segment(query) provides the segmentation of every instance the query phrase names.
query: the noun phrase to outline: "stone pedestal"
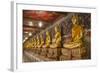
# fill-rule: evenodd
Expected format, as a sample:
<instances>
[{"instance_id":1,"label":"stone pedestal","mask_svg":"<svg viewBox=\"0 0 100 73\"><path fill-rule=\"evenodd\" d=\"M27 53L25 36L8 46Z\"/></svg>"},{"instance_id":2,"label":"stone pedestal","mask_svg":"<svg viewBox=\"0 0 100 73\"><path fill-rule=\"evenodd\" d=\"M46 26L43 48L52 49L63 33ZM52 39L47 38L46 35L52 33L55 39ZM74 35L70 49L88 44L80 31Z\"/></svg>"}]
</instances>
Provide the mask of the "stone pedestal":
<instances>
[{"instance_id":1,"label":"stone pedestal","mask_svg":"<svg viewBox=\"0 0 100 73\"><path fill-rule=\"evenodd\" d=\"M41 48L37 48L37 53L39 56L41 52Z\"/></svg>"},{"instance_id":2,"label":"stone pedestal","mask_svg":"<svg viewBox=\"0 0 100 73\"><path fill-rule=\"evenodd\" d=\"M49 48L48 51L47 57L49 58L52 57L53 53L53 49Z\"/></svg>"},{"instance_id":3,"label":"stone pedestal","mask_svg":"<svg viewBox=\"0 0 100 73\"><path fill-rule=\"evenodd\" d=\"M86 58L86 49L83 47L78 47L76 48L69 49L67 48L62 48L61 51L62 55L60 56L60 60L75 60L82 59Z\"/></svg>"},{"instance_id":4,"label":"stone pedestal","mask_svg":"<svg viewBox=\"0 0 100 73\"><path fill-rule=\"evenodd\" d=\"M48 58L52 59L59 60L59 58L61 54L61 48L49 48L48 51L48 55L47 53Z\"/></svg>"},{"instance_id":5,"label":"stone pedestal","mask_svg":"<svg viewBox=\"0 0 100 73\"><path fill-rule=\"evenodd\" d=\"M72 49L72 59L81 59L81 48L74 48L76 49Z\"/></svg>"},{"instance_id":6,"label":"stone pedestal","mask_svg":"<svg viewBox=\"0 0 100 73\"><path fill-rule=\"evenodd\" d=\"M60 56L60 60L71 60L71 50L64 48L62 48L61 51L62 55Z\"/></svg>"},{"instance_id":7,"label":"stone pedestal","mask_svg":"<svg viewBox=\"0 0 100 73\"><path fill-rule=\"evenodd\" d=\"M47 54L47 48L41 48L41 54L42 56L46 56Z\"/></svg>"},{"instance_id":8,"label":"stone pedestal","mask_svg":"<svg viewBox=\"0 0 100 73\"><path fill-rule=\"evenodd\" d=\"M35 49L35 54L38 54L38 48Z\"/></svg>"},{"instance_id":9,"label":"stone pedestal","mask_svg":"<svg viewBox=\"0 0 100 73\"><path fill-rule=\"evenodd\" d=\"M86 57L86 49L83 47L79 48L76 48L72 49L72 58L73 60L76 59L74 60L80 59L84 59L82 58Z\"/></svg>"},{"instance_id":10,"label":"stone pedestal","mask_svg":"<svg viewBox=\"0 0 100 73\"><path fill-rule=\"evenodd\" d=\"M69 60L71 59L71 57L66 55L61 55L60 57L60 61Z\"/></svg>"},{"instance_id":11,"label":"stone pedestal","mask_svg":"<svg viewBox=\"0 0 100 73\"><path fill-rule=\"evenodd\" d=\"M36 53L37 51L36 47L35 49L34 47L33 53Z\"/></svg>"}]
</instances>

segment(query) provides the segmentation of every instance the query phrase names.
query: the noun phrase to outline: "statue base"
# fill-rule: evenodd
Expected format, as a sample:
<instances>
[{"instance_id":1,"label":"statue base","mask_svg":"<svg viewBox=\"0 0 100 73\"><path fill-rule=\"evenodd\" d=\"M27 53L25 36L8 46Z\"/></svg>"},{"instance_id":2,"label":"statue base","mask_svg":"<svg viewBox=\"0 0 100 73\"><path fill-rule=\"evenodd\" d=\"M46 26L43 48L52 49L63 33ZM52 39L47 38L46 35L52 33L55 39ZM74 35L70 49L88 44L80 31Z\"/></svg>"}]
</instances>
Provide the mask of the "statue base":
<instances>
[{"instance_id":1,"label":"statue base","mask_svg":"<svg viewBox=\"0 0 100 73\"><path fill-rule=\"evenodd\" d=\"M70 49L62 48L61 51L62 55L60 56L60 60L71 60L71 50Z\"/></svg>"},{"instance_id":2,"label":"statue base","mask_svg":"<svg viewBox=\"0 0 100 73\"><path fill-rule=\"evenodd\" d=\"M59 58L61 54L61 48L49 48L48 51L47 57L51 59L59 60Z\"/></svg>"},{"instance_id":3,"label":"statue base","mask_svg":"<svg viewBox=\"0 0 100 73\"><path fill-rule=\"evenodd\" d=\"M47 48L41 48L41 55L43 56L47 56Z\"/></svg>"}]
</instances>

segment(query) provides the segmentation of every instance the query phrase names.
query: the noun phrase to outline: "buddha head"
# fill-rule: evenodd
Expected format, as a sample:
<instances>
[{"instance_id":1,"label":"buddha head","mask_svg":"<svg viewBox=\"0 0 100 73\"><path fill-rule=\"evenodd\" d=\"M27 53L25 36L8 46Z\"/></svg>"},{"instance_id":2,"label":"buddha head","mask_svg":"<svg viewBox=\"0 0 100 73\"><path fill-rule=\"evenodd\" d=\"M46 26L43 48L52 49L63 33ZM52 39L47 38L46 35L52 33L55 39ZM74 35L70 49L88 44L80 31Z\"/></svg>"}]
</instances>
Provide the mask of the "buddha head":
<instances>
[{"instance_id":1,"label":"buddha head","mask_svg":"<svg viewBox=\"0 0 100 73\"><path fill-rule=\"evenodd\" d=\"M34 38L34 42L36 46L36 38Z\"/></svg>"},{"instance_id":2,"label":"buddha head","mask_svg":"<svg viewBox=\"0 0 100 73\"><path fill-rule=\"evenodd\" d=\"M40 35L40 39L42 39L42 35Z\"/></svg>"},{"instance_id":3,"label":"buddha head","mask_svg":"<svg viewBox=\"0 0 100 73\"><path fill-rule=\"evenodd\" d=\"M55 32L56 32L60 31L59 26L56 26L55 28Z\"/></svg>"},{"instance_id":4,"label":"buddha head","mask_svg":"<svg viewBox=\"0 0 100 73\"><path fill-rule=\"evenodd\" d=\"M80 15L76 14L75 13L72 17L72 22L74 26L75 24L78 25L82 24L82 17Z\"/></svg>"},{"instance_id":5,"label":"buddha head","mask_svg":"<svg viewBox=\"0 0 100 73\"><path fill-rule=\"evenodd\" d=\"M37 41L39 44L39 36L37 36Z\"/></svg>"},{"instance_id":6,"label":"buddha head","mask_svg":"<svg viewBox=\"0 0 100 73\"><path fill-rule=\"evenodd\" d=\"M46 35L49 36L49 32L47 30Z\"/></svg>"},{"instance_id":7,"label":"buddha head","mask_svg":"<svg viewBox=\"0 0 100 73\"><path fill-rule=\"evenodd\" d=\"M43 37L41 33L40 37L40 41L43 42Z\"/></svg>"},{"instance_id":8,"label":"buddha head","mask_svg":"<svg viewBox=\"0 0 100 73\"><path fill-rule=\"evenodd\" d=\"M79 16L76 14L75 13L72 17L72 21L73 25L79 24Z\"/></svg>"},{"instance_id":9,"label":"buddha head","mask_svg":"<svg viewBox=\"0 0 100 73\"><path fill-rule=\"evenodd\" d=\"M59 31L58 30L57 25L55 28L55 32Z\"/></svg>"},{"instance_id":10,"label":"buddha head","mask_svg":"<svg viewBox=\"0 0 100 73\"><path fill-rule=\"evenodd\" d=\"M42 41L43 39L43 37L41 33L40 38Z\"/></svg>"}]
</instances>

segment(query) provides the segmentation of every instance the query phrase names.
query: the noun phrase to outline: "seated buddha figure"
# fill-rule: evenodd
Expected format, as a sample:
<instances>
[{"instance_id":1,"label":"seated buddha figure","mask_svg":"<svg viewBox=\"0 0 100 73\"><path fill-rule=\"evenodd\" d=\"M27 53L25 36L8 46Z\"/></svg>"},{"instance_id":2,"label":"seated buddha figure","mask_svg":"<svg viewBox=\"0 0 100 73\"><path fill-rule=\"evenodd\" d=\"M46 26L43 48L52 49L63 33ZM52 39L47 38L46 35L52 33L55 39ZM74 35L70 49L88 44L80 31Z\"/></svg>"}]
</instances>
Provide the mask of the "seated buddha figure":
<instances>
[{"instance_id":1,"label":"seated buddha figure","mask_svg":"<svg viewBox=\"0 0 100 73\"><path fill-rule=\"evenodd\" d=\"M29 49L31 49L31 44L28 40L27 47Z\"/></svg>"},{"instance_id":2,"label":"seated buddha figure","mask_svg":"<svg viewBox=\"0 0 100 73\"><path fill-rule=\"evenodd\" d=\"M33 48L33 42L32 41L30 43L31 50ZM31 39L32 40L32 39Z\"/></svg>"},{"instance_id":3,"label":"seated buddha figure","mask_svg":"<svg viewBox=\"0 0 100 73\"><path fill-rule=\"evenodd\" d=\"M40 43L39 36L37 36L37 47L39 47Z\"/></svg>"},{"instance_id":4,"label":"seated buddha figure","mask_svg":"<svg viewBox=\"0 0 100 73\"><path fill-rule=\"evenodd\" d=\"M44 43L44 40L41 34L40 37L40 43L39 48L43 48L42 47Z\"/></svg>"},{"instance_id":5,"label":"seated buddha figure","mask_svg":"<svg viewBox=\"0 0 100 73\"><path fill-rule=\"evenodd\" d=\"M70 48L68 49L79 47L82 45L83 33L83 28L81 24L82 23L78 23L81 22L79 20L79 16L77 15L73 15L72 18L72 28L71 32L72 30L71 36L72 34L71 39L72 40L68 43L64 43L64 45L62 45L66 48Z\"/></svg>"},{"instance_id":6,"label":"seated buddha figure","mask_svg":"<svg viewBox=\"0 0 100 73\"><path fill-rule=\"evenodd\" d=\"M55 28L55 35L52 41L52 45L51 43L50 47L53 48L61 47L61 33L59 28L58 27L57 25Z\"/></svg>"},{"instance_id":7,"label":"seated buddha figure","mask_svg":"<svg viewBox=\"0 0 100 73\"><path fill-rule=\"evenodd\" d=\"M33 41L33 38L31 38L31 44L33 49L33 43L34 45Z\"/></svg>"},{"instance_id":8,"label":"seated buddha figure","mask_svg":"<svg viewBox=\"0 0 100 73\"><path fill-rule=\"evenodd\" d=\"M28 46L28 42L26 40L24 48L25 47L27 50Z\"/></svg>"},{"instance_id":9,"label":"seated buddha figure","mask_svg":"<svg viewBox=\"0 0 100 73\"><path fill-rule=\"evenodd\" d=\"M33 49L35 46L35 39L33 37Z\"/></svg>"},{"instance_id":10,"label":"seated buddha figure","mask_svg":"<svg viewBox=\"0 0 100 73\"><path fill-rule=\"evenodd\" d=\"M34 48L36 48L36 38L34 38Z\"/></svg>"},{"instance_id":11,"label":"seated buddha figure","mask_svg":"<svg viewBox=\"0 0 100 73\"><path fill-rule=\"evenodd\" d=\"M50 44L51 40L49 32L47 30L46 34L46 38L45 45L42 47L50 47Z\"/></svg>"}]
</instances>

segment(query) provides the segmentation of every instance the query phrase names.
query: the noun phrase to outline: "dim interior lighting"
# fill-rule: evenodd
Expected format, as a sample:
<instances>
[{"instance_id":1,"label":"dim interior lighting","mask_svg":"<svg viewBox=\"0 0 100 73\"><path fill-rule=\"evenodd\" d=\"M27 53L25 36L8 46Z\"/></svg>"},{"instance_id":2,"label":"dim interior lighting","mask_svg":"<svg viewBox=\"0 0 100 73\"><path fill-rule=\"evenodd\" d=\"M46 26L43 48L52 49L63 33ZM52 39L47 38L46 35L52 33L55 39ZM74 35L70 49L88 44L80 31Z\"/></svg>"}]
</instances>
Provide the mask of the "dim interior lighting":
<instances>
[{"instance_id":1,"label":"dim interior lighting","mask_svg":"<svg viewBox=\"0 0 100 73\"><path fill-rule=\"evenodd\" d=\"M33 34L30 32L29 35L30 36Z\"/></svg>"},{"instance_id":2,"label":"dim interior lighting","mask_svg":"<svg viewBox=\"0 0 100 73\"><path fill-rule=\"evenodd\" d=\"M31 21L28 22L29 26L33 26L33 22Z\"/></svg>"},{"instance_id":3,"label":"dim interior lighting","mask_svg":"<svg viewBox=\"0 0 100 73\"><path fill-rule=\"evenodd\" d=\"M29 32L24 32L27 33Z\"/></svg>"},{"instance_id":4,"label":"dim interior lighting","mask_svg":"<svg viewBox=\"0 0 100 73\"><path fill-rule=\"evenodd\" d=\"M29 39L27 38L29 37L25 37L25 40Z\"/></svg>"},{"instance_id":5,"label":"dim interior lighting","mask_svg":"<svg viewBox=\"0 0 100 73\"><path fill-rule=\"evenodd\" d=\"M24 37L26 38L22 41L25 42L28 38L29 37Z\"/></svg>"},{"instance_id":6,"label":"dim interior lighting","mask_svg":"<svg viewBox=\"0 0 100 73\"><path fill-rule=\"evenodd\" d=\"M42 22L39 22L39 27L42 27L43 23L42 25Z\"/></svg>"}]
</instances>

